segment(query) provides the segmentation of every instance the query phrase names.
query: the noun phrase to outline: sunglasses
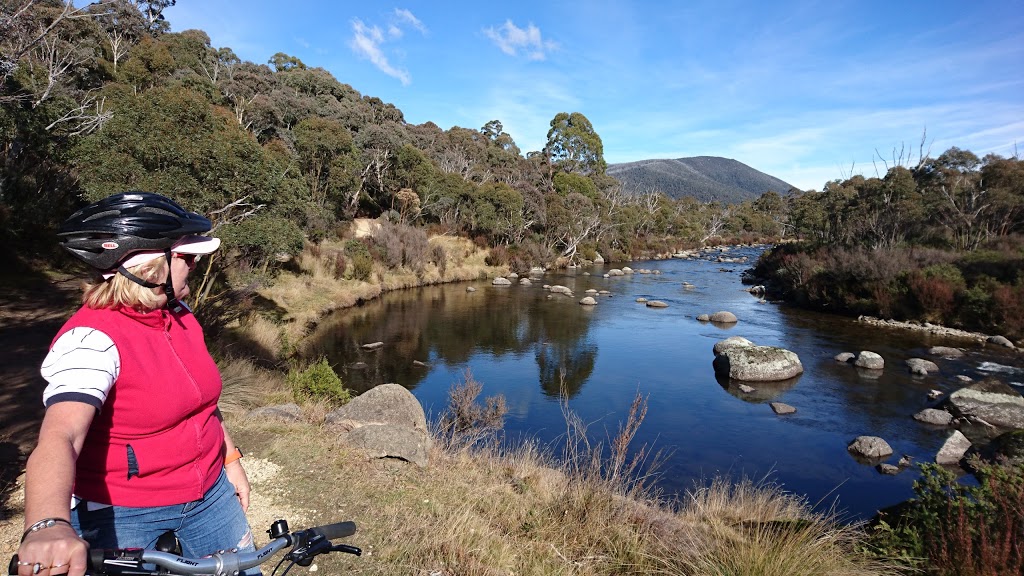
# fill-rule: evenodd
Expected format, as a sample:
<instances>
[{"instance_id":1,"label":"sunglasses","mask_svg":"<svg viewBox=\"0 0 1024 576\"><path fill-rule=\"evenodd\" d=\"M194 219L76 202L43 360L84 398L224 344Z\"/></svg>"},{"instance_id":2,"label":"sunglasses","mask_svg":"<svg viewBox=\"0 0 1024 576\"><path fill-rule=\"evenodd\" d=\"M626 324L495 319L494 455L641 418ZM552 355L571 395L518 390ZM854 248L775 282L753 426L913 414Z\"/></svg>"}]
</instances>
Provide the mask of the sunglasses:
<instances>
[{"instance_id":1,"label":"sunglasses","mask_svg":"<svg viewBox=\"0 0 1024 576\"><path fill-rule=\"evenodd\" d=\"M173 257L184 260L187 266L190 268L194 267L199 260L201 256L194 254L173 253Z\"/></svg>"}]
</instances>

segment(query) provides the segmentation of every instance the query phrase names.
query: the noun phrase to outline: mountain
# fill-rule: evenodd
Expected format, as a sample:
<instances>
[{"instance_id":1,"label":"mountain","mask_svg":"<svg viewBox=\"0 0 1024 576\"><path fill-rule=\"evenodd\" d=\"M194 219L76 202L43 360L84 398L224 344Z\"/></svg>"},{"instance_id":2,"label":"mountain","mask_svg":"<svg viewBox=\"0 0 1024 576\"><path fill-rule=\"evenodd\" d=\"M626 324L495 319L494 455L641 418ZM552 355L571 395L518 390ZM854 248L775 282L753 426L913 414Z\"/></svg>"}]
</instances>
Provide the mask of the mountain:
<instances>
[{"instance_id":1,"label":"mountain","mask_svg":"<svg viewBox=\"0 0 1024 576\"><path fill-rule=\"evenodd\" d=\"M721 157L699 156L690 158L645 160L608 165L607 173L620 181L626 192L636 194L652 191L659 191L673 198L690 196L705 202L715 200L730 205L757 198L770 189L784 196L794 187L779 179L754 169L736 160Z\"/></svg>"}]
</instances>

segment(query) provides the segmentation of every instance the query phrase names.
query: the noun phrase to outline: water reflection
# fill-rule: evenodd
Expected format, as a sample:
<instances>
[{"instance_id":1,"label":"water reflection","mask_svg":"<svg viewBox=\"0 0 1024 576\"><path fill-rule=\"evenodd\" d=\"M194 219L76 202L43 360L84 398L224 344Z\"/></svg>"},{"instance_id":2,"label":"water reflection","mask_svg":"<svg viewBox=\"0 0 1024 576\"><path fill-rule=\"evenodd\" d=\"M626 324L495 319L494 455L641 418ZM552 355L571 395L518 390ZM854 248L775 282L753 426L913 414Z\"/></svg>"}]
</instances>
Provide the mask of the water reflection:
<instances>
[{"instance_id":1,"label":"water reflection","mask_svg":"<svg viewBox=\"0 0 1024 576\"><path fill-rule=\"evenodd\" d=\"M671 495L690 488L694 480L717 474L772 478L824 508L834 503L851 518L862 518L911 496L917 473L909 469L891 477L851 458L846 446L859 435L881 436L894 448L893 464L903 453L930 462L950 431L921 425L911 415L935 403L927 397L933 388L948 394L962 386L955 378L962 373L974 378L998 367L1014 381L1024 380L1020 358L1008 352L923 334L863 325L854 321L760 302L742 289L738 275L747 265L698 261L642 262L663 273L610 278L573 271L549 274L532 286L493 287L487 282L471 283L479 289L468 293L465 285L446 285L393 293L354 309L340 311L319 326L302 352L306 357L326 356L349 387L360 392L380 383L396 382L412 390L429 414L437 414L447 402L447 392L468 367L484 387L484 395L504 394L510 409L505 429L509 437L533 437L542 443L555 443L566 428L558 391L566 389L570 408L600 436L623 421L637 391L649 397L649 409L636 441L673 453L662 469L659 487ZM759 345L778 346L797 353L806 371L800 377L784 382L751 384L756 392L742 393L737 384L716 379L712 365L714 343L729 336L742 336ZM885 358L886 370L869 374L833 359L837 353L871 350ZM911 375L903 362L912 356L935 360L941 371L923 378ZM970 348L965 359L932 358L926 350L935 344ZM737 324L717 325L696 321L697 315L728 309L740 319ZM577 304L587 289L609 290L613 296L601 296L594 308ZM779 418L766 403L780 400L798 409L794 414ZM576 292L574 298L549 294L539 284L562 284ZM669 308L653 309L635 301L639 297L664 301ZM363 350L362 344L384 342L378 351Z\"/></svg>"},{"instance_id":2,"label":"water reflection","mask_svg":"<svg viewBox=\"0 0 1024 576\"><path fill-rule=\"evenodd\" d=\"M346 386L360 392L382 383L395 382L414 390L426 375L429 364L466 365L475 355L485 355L497 363L505 356L534 352L540 387L545 395L556 396L563 387L570 397L578 393L593 371L598 347L585 339L592 317L574 298L560 295L550 296L540 287L483 287L475 292L467 292L463 287L437 286L402 291L332 316L312 334L302 355L308 358L326 357L341 374ZM371 351L363 350L362 344L384 342L384 347Z\"/></svg>"},{"instance_id":3,"label":"water reflection","mask_svg":"<svg viewBox=\"0 0 1024 576\"><path fill-rule=\"evenodd\" d=\"M801 377L799 376L784 380L763 382L742 382L731 379L728 375L718 373L715 377L719 384L731 395L743 401L757 404L775 401L786 392L795 386ZM745 391L741 386L746 386L749 391Z\"/></svg>"}]
</instances>

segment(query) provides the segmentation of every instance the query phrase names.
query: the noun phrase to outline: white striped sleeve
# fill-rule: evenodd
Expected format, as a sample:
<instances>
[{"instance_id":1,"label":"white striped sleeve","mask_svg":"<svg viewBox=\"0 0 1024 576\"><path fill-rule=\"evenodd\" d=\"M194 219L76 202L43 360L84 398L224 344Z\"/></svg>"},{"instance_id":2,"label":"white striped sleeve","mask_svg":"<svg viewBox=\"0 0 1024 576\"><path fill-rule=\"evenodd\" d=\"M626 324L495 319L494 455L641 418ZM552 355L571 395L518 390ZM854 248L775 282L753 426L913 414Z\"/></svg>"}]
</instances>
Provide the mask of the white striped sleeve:
<instances>
[{"instance_id":1,"label":"white striped sleeve","mask_svg":"<svg viewBox=\"0 0 1024 576\"><path fill-rule=\"evenodd\" d=\"M97 329L77 326L59 337L44 360L40 372L48 384L43 393L43 404L47 407L59 402L68 401L85 402L100 410L119 374L120 366L119 352L110 337Z\"/></svg>"}]
</instances>

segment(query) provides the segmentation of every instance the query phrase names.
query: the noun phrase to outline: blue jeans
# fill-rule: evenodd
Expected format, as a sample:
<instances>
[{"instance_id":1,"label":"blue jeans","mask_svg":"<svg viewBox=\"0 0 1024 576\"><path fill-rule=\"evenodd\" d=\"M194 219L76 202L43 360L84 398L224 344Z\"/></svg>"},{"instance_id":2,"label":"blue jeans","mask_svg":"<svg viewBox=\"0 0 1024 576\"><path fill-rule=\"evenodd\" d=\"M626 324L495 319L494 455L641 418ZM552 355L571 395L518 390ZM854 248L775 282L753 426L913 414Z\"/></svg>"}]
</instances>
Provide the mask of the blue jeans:
<instances>
[{"instance_id":1,"label":"blue jeans","mask_svg":"<svg viewBox=\"0 0 1024 576\"><path fill-rule=\"evenodd\" d=\"M75 528L93 548L137 548L154 549L158 536L172 530L180 541L183 557L201 557L222 550L237 548L241 550L255 550L253 537L244 513L236 496L233 486L222 471L217 481L201 499L182 504L156 507L136 507L108 506L89 511L87 502L81 501L72 512L71 519ZM244 571L245 576L257 576L262 574L257 566Z\"/></svg>"}]
</instances>

